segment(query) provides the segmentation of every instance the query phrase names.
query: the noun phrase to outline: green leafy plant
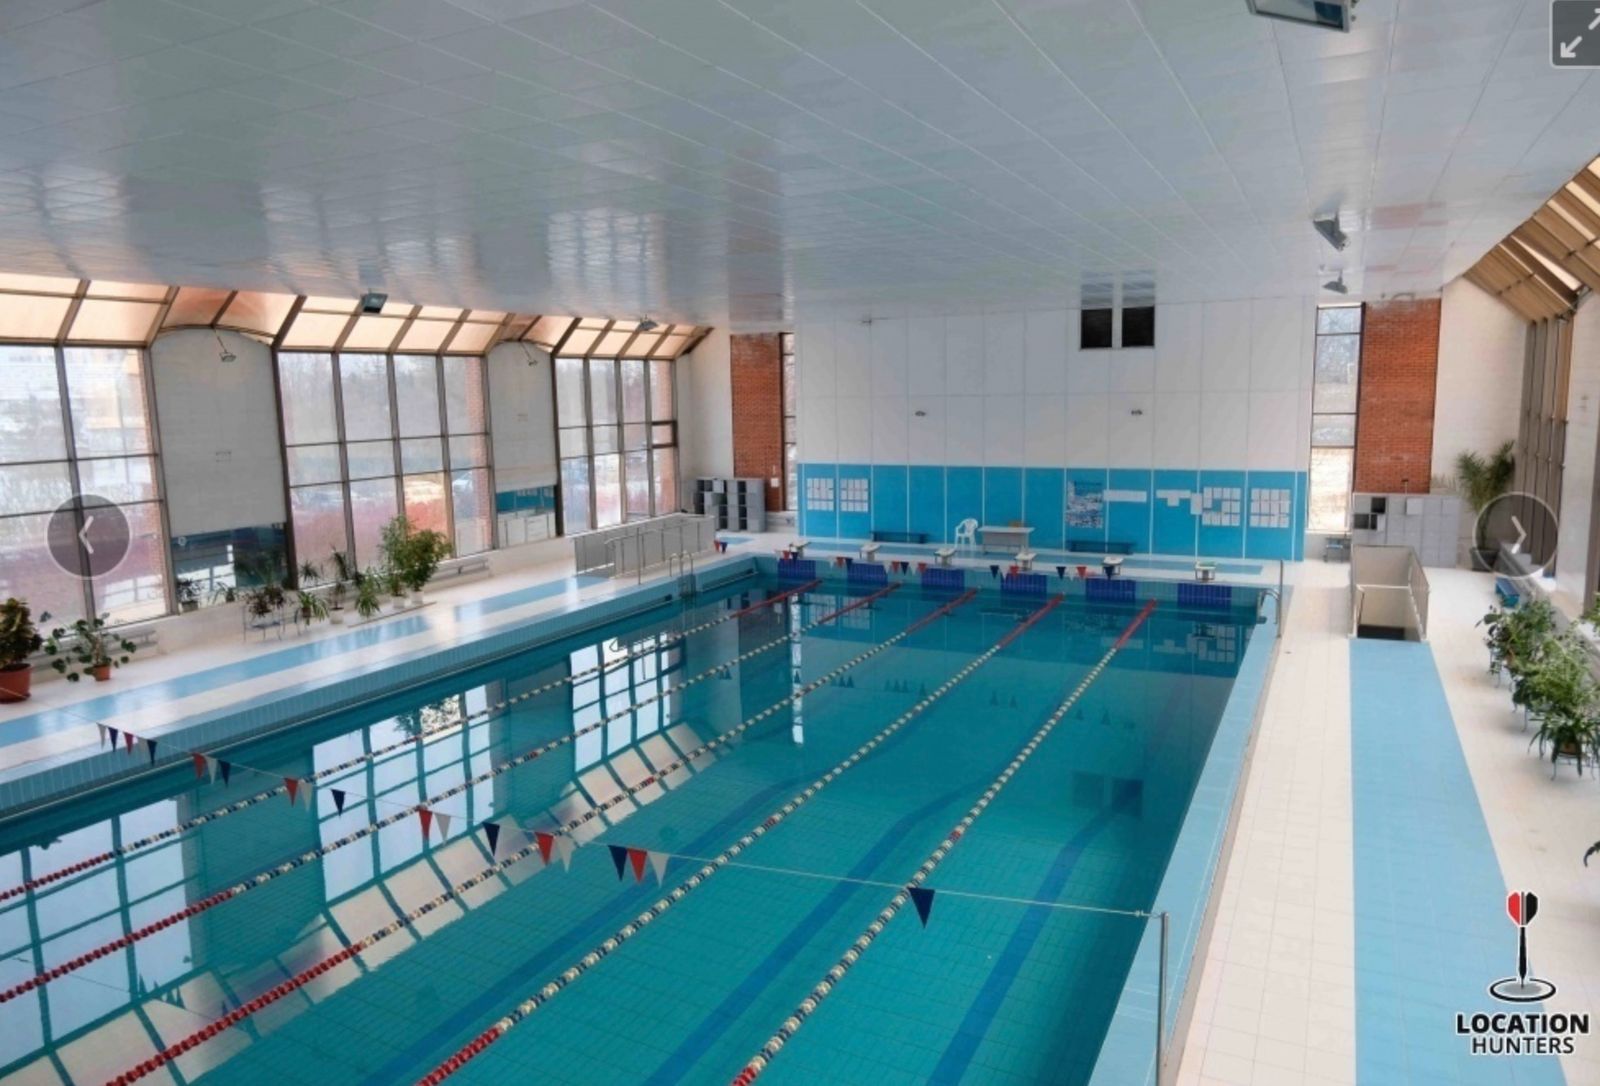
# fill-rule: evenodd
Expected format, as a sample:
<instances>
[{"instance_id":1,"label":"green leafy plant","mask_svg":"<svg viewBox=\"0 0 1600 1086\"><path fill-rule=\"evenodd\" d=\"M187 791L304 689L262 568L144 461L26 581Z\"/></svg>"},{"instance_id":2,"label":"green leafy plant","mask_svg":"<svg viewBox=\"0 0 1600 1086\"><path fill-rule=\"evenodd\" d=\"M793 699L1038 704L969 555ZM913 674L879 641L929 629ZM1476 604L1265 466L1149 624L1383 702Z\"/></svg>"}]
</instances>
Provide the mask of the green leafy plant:
<instances>
[{"instance_id":1,"label":"green leafy plant","mask_svg":"<svg viewBox=\"0 0 1600 1086\"><path fill-rule=\"evenodd\" d=\"M42 648L44 643L31 616L31 611L27 603L16 598L8 598L0 606L0 670L16 669L27 666L28 659ZM40 615L40 621L48 621L50 616L47 612Z\"/></svg>"},{"instance_id":2,"label":"green leafy plant","mask_svg":"<svg viewBox=\"0 0 1600 1086\"><path fill-rule=\"evenodd\" d=\"M1486 457L1476 452L1464 451L1458 455L1455 464L1457 481L1462 495L1475 512L1480 512L1492 501L1506 492L1512 483L1515 467L1514 442L1506 441Z\"/></svg>"},{"instance_id":3,"label":"green leafy plant","mask_svg":"<svg viewBox=\"0 0 1600 1086\"><path fill-rule=\"evenodd\" d=\"M359 575L353 564L345 552L333 550L331 556L333 577L330 584L329 599L332 610L342 610L345 597L349 588Z\"/></svg>"},{"instance_id":4,"label":"green leafy plant","mask_svg":"<svg viewBox=\"0 0 1600 1086\"><path fill-rule=\"evenodd\" d=\"M85 670L100 681L109 678L111 669L120 667L129 662L137 647L132 641L108 628L109 613L92 618L78 619L70 627L55 627L44 644L44 650L51 658L51 666L70 681L77 682Z\"/></svg>"},{"instance_id":5,"label":"green leafy plant","mask_svg":"<svg viewBox=\"0 0 1600 1086\"><path fill-rule=\"evenodd\" d=\"M1600 753L1600 689L1591 672L1587 651L1577 631L1571 628L1551 638L1535 659L1526 665L1520 687L1524 703L1539 718L1539 728L1530 745L1537 745L1542 755L1548 750L1554 764L1562 757L1574 758L1581 776L1584 761Z\"/></svg>"},{"instance_id":6,"label":"green leafy plant","mask_svg":"<svg viewBox=\"0 0 1600 1086\"><path fill-rule=\"evenodd\" d=\"M244 591L243 596L247 612L253 619L260 620L267 619L286 605L287 598L283 588L275 583L268 583Z\"/></svg>"},{"instance_id":7,"label":"green leafy plant","mask_svg":"<svg viewBox=\"0 0 1600 1086\"><path fill-rule=\"evenodd\" d=\"M1480 620L1479 625L1485 626L1487 631L1486 641L1493 655L1504 664L1515 680L1520 680L1537 660L1554 634L1556 623L1555 610L1547 600L1536 597L1513 609L1494 608ZM1513 686L1513 699L1519 706L1526 703L1518 698L1518 686Z\"/></svg>"},{"instance_id":8,"label":"green leafy plant","mask_svg":"<svg viewBox=\"0 0 1600 1086\"><path fill-rule=\"evenodd\" d=\"M356 587L355 606L357 612L362 618L369 619L378 614L382 608L379 596L379 582L377 577L369 571L358 572L355 582Z\"/></svg>"},{"instance_id":9,"label":"green leafy plant","mask_svg":"<svg viewBox=\"0 0 1600 1086\"><path fill-rule=\"evenodd\" d=\"M450 541L441 533L431 529L417 529L403 514L394 518L385 525L381 534L381 547L389 572L405 587L417 593L431 580L439 565L450 553Z\"/></svg>"},{"instance_id":10,"label":"green leafy plant","mask_svg":"<svg viewBox=\"0 0 1600 1086\"><path fill-rule=\"evenodd\" d=\"M319 594L303 589L296 592L296 600L297 608L302 619L308 623L314 620L328 618L328 604Z\"/></svg>"},{"instance_id":11,"label":"green leafy plant","mask_svg":"<svg viewBox=\"0 0 1600 1086\"><path fill-rule=\"evenodd\" d=\"M323 573L321 567L312 561L303 561L298 568L298 587L303 589L313 587L321 583L323 578Z\"/></svg>"},{"instance_id":12,"label":"green leafy plant","mask_svg":"<svg viewBox=\"0 0 1600 1086\"><path fill-rule=\"evenodd\" d=\"M198 581L188 578L178 578L175 583L176 596L182 611L195 611L199 604L201 593L201 587Z\"/></svg>"}]
</instances>

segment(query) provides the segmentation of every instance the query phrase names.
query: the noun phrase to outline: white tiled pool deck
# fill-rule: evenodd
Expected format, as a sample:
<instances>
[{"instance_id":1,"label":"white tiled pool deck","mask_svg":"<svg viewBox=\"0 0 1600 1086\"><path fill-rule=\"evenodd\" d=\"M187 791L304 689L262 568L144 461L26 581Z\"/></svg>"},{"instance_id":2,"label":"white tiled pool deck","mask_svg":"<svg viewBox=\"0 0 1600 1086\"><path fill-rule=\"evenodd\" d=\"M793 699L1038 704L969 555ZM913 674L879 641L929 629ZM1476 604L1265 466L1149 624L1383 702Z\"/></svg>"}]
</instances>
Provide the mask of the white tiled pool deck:
<instances>
[{"instance_id":1,"label":"white tiled pool deck","mask_svg":"<svg viewBox=\"0 0 1600 1086\"><path fill-rule=\"evenodd\" d=\"M1198 952L1202 960L1193 1016L1175 1078L1181 1084L1324 1086L1389 1081L1361 1068L1357 920L1357 769L1352 754L1351 664L1346 567L1313 561L1287 567L1293 592L1279 654L1265 699L1231 855L1221 876L1214 929ZM1557 780L1527 746L1528 734L1488 675L1478 620L1490 602L1490 580L1464 571L1431 570L1430 648L1506 888L1536 890L1543 906L1536 929L1537 960L1561 985L1546 1009L1600 1011L1600 870L1582 867L1581 854L1600 834L1600 784L1563 766ZM97 721L145 735L174 720L247 702L272 689L333 677L615 595L635 582L573 576L570 558L430 592L430 606L381 621L392 631L356 646L294 656L233 680L194 681L196 676L347 635L352 629L323 625L308 634L264 641L221 638L194 648L139 657L110 684L42 682L31 703L0 708L0 728L46 713L50 722L0 745L0 774L98 745ZM1591 1037L1560 1065L1568 1084L1600 1086L1600 1037ZM738 538L729 551L768 554L795 536L780 532ZM1516 1077L1502 1060L1499 1075L1441 1080L1417 1073L1405 1081L1543 1082L1549 1079ZM1277 580L1277 563L1246 562L1255 568L1228 579L1267 583ZM1187 577L1183 562L1174 569L1149 568L1139 575ZM808 556L826 560L849 549L819 547ZM1449 836L1450 825L1428 829Z\"/></svg>"}]
</instances>

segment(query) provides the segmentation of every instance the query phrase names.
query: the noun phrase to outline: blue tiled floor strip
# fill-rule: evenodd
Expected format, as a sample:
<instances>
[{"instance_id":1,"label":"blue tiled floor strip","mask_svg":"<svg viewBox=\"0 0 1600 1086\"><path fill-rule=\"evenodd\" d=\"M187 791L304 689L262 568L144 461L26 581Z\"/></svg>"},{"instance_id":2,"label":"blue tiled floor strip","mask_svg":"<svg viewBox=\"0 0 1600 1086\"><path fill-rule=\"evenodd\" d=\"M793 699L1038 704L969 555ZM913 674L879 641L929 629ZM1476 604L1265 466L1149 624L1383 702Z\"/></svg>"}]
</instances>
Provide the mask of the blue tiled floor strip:
<instances>
[{"instance_id":1,"label":"blue tiled floor strip","mask_svg":"<svg viewBox=\"0 0 1600 1086\"><path fill-rule=\"evenodd\" d=\"M86 719L111 717L346 654L357 653L376 645L422 633L430 625L425 612L413 616L366 626L341 635L318 639L232 663L77 702L67 708L46 710L7 721L0 731L0 747L84 724ZM575 578L563 578L456 606L452 613L456 620L477 618L544 599L604 579L582 576Z\"/></svg>"},{"instance_id":2,"label":"blue tiled floor strip","mask_svg":"<svg viewBox=\"0 0 1600 1086\"><path fill-rule=\"evenodd\" d=\"M1485 993L1487 984L1514 971L1515 932L1503 910L1507 891L1429 646L1419 643L1353 640L1351 646L1357 1075L1361 1086L1439 1086L1452 1083L1557 1086L1565 1081L1556 1058L1470 1056L1467 1040L1453 1033L1456 1012L1520 1010L1538 1012L1542 1007L1499 1004ZM1534 972L1559 969L1559 963L1539 960L1537 923L1529 929Z\"/></svg>"}]
</instances>

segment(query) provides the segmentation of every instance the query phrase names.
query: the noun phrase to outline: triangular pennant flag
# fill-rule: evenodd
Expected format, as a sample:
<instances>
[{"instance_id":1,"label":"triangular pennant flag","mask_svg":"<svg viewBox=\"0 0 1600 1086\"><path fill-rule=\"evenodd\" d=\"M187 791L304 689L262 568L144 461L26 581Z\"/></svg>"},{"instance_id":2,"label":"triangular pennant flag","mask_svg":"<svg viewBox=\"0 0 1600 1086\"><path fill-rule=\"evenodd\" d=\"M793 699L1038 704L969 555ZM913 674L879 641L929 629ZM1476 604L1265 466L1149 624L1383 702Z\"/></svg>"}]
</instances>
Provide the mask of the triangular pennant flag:
<instances>
[{"instance_id":1,"label":"triangular pennant flag","mask_svg":"<svg viewBox=\"0 0 1600 1086\"><path fill-rule=\"evenodd\" d=\"M437 812L434 816L439 828L441 841L447 840L448 836L451 816L443 812Z\"/></svg>"},{"instance_id":2,"label":"triangular pennant flag","mask_svg":"<svg viewBox=\"0 0 1600 1086\"><path fill-rule=\"evenodd\" d=\"M136 738L132 733L124 733L125 747L125 752L131 754Z\"/></svg>"},{"instance_id":3,"label":"triangular pennant flag","mask_svg":"<svg viewBox=\"0 0 1600 1086\"><path fill-rule=\"evenodd\" d=\"M549 865L554 839L553 835L547 832L539 831L534 834L543 863Z\"/></svg>"},{"instance_id":4,"label":"triangular pennant flag","mask_svg":"<svg viewBox=\"0 0 1600 1086\"><path fill-rule=\"evenodd\" d=\"M216 758L208 755L205 758L208 775L210 783L214 784L216 780L218 769L218 763Z\"/></svg>"},{"instance_id":5,"label":"triangular pennant flag","mask_svg":"<svg viewBox=\"0 0 1600 1086\"><path fill-rule=\"evenodd\" d=\"M113 727L106 726L106 731L108 735L110 747L114 752L118 744L119 736L119 730Z\"/></svg>"},{"instance_id":6,"label":"triangular pennant flag","mask_svg":"<svg viewBox=\"0 0 1600 1086\"><path fill-rule=\"evenodd\" d=\"M618 879L622 880L627 863L629 850L623 846L612 844L608 846L616 871Z\"/></svg>"},{"instance_id":7,"label":"triangular pennant flag","mask_svg":"<svg viewBox=\"0 0 1600 1086\"><path fill-rule=\"evenodd\" d=\"M146 746L150 764L154 765L156 757L157 740L149 738L144 740Z\"/></svg>"},{"instance_id":8,"label":"triangular pennant flag","mask_svg":"<svg viewBox=\"0 0 1600 1086\"><path fill-rule=\"evenodd\" d=\"M1058 579L1064 579L1066 572L1066 565L1057 565L1055 568L1058 575Z\"/></svg>"},{"instance_id":9,"label":"triangular pennant flag","mask_svg":"<svg viewBox=\"0 0 1600 1086\"><path fill-rule=\"evenodd\" d=\"M308 809L315 810L314 789L311 783L308 779L300 779L301 793L305 804Z\"/></svg>"},{"instance_id":10,"label":"triangular pennant flag","mask_svg":"<svg viewBox=\"0 0 1600 1086\"><path fill-rule=\"evenodd\" d=\"M570 871L573 853L576 847L572 839L564 834L555 838L555 852L563 864L565 870Z\"/></svg>"},{"instance_id":11,"label":"triangular pennant flag","mask_svg":"<svg viewBox=\"0 0 1600 1086\"><path fill-rule=\"evenodd\" d=\"M669 858L668 853L652 851L648 853L649 862L658 880L658 885L664 883L664 878Z\"/></svg>"},{"instance_id":12,"label":"triangular pennant flag","mask_svg":"<svg viewBox=\"0 0 1600 1086\"><path fill-rule=\"evenodd\" d=\"M433 814L426 806L418 806L418 813L421 824L424 843L427 842L431 829Z\"/></svg>"},{"instance_id":13,"label":"triangular pennant flag","mask_svg":"<svg viewBox=\"0 0 1600 1086\"><path fill-rule=\"evenodd\" d=\"M926 928L934 897L935 891L925 887L919 886L909 888L909 893L924 928Z\"/></svg>"},{"instance_id":14,"label":"triangular pennant flag","mask_svg":"<svg viewBox=\"0 0 1600 1086\"><path fill-rule=\"evenodd\" d=\"M283 779L291 805L295 805L297 801L299 785L300 783L297 778L289 777Z\"/></svg>"},{"instance_id":15,"label":"triangular pennant flag","mask_svg":"<svg viewBox=\"0 0 1600 1086\"><path fill-rule=\"evenodd\" d=\"M207 760L203 754L196 753L192 755L192 760L194 767L197 780L203 778L206 770Z\"/></svg>"},{"instance_id":16,"label":"triangular pennant flag","mask_svg":"<svg viewBox=\"0 0 1600 1086\"><path fill-rule=\"evenodd\" d=\"M106 742L108 730L107 726L102 723L97 723L98 732L99 734L100 746L104 746Z\"/></svg>"},{"instance_id":17,"label":"triangular pennant flag","mask_svg":"<svg viewBox=\"0 0 1600 1086\"><path fill-rule=\"evenodd\" d=\"M646 850L635 848L628 848L627 854L637 882L642 882L644 872L648 857Z\"/></svg>"},{"instance_id":18,"label":"triangular pennant flag","mask_svg":"<svg viewBox=\"0 0 1600 1086\"><path fill-rule=\"evenodd\" d=\"M222 777L225 785L229 782L232 767L230 762L223 760L219 760L219 765Z\"/></svg>"},{"instance_id":19,"label":"triangular pennant flag","mask_svg":"<svg viewBox=\"0 0 1600 1086\"><path fill-rule=\"evenodd\" d=\"M487 821L483 823L483 828L488 844L491 857L495 855L497 851L497 847L500 831L500 825L492 821Z\"/></svg>"},{"instance_id":20,"label":"triangular pennant flag","mask_svg":"<svg viewBox=\"0 0 1600 1086\"><path fill-rule=\"evenodd\" d=\"M344 790L340 789L332 789L330 790L334 800L337 812L342 814L345 806L346 794Z\"/></svg>"}]
</instances>

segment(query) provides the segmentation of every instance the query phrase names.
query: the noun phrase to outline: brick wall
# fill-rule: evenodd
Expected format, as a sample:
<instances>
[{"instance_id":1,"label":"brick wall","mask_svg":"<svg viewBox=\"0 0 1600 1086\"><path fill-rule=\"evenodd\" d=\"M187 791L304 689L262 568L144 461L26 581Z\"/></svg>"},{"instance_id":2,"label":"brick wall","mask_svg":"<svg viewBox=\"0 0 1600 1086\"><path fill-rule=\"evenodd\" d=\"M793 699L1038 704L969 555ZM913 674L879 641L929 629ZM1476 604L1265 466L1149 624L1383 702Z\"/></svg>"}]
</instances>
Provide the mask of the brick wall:
<instances>
[{"instance_id":1,"label":"brick wall","mask_svg":"<svg viewBox=\"0 0 1600 1086\"><path fill-rule=\"evenodd\" d=\"M1365 309L1361 362L1354 481L1355 491L1427 493L1430 485L1441 304L1439 299L1369 304Z\"/></svg>"},{"instance_id":2,"label":"brick wall","mask_svg":"<svg viewBox=\"0 0 1600 1086\"><path fill-rule=\"evenodd\" d=\"M734 472L737 476L767 479L766 507L770 512L783 509L781 488L771 485L773 480L783 480L784 464L780 345L778 333L730 335L732 394Z\"/></svg>"}]
</instances>

